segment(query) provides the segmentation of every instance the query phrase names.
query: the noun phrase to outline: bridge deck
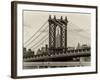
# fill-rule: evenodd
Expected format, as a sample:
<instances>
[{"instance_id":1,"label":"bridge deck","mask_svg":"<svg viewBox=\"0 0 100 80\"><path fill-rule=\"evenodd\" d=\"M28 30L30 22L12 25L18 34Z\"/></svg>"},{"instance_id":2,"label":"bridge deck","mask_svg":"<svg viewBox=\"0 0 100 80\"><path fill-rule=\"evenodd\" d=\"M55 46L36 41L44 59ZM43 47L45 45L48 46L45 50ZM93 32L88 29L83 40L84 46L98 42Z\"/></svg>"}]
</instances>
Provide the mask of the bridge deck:
<instances>
[{"instance_id":1,"label":"bridge deck","mask_svg":"<svg viewBox=\"0 0 100 80\"><path fill-rule=\"evenodd\" d=\"M85 51L87 52L81 52L69 53L60 53L48 55L41 55L36 57L24 58L24 61L31 61L38 60L49 59L52 58L50 59L55 58L59 58L63 57L61 58L66 57L66 58L69 57L81 57L90 56L90 54L91 56L90 51Z\"/></svg>"}]
</instances>

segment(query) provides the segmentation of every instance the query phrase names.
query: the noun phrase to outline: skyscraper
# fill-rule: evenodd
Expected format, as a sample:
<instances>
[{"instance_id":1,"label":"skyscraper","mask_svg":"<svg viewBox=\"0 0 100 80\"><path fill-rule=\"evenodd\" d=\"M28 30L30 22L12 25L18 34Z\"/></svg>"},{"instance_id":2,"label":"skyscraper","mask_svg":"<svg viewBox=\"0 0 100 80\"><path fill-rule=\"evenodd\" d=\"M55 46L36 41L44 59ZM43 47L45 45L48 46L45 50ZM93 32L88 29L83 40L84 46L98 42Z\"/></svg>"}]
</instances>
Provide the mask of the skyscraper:
<instances>
[{"instance_id":1,"label":"skyscraper","mask_svg":"<svg viewBox=\"0 0 100 80\"><path fill-rule=\"evenodd\" d=\"M55 28L57 29L56 32L56 48L60 47L61 38L59 37L61 36L60 31L60 27Z\"/></svg>"}]
</instances>

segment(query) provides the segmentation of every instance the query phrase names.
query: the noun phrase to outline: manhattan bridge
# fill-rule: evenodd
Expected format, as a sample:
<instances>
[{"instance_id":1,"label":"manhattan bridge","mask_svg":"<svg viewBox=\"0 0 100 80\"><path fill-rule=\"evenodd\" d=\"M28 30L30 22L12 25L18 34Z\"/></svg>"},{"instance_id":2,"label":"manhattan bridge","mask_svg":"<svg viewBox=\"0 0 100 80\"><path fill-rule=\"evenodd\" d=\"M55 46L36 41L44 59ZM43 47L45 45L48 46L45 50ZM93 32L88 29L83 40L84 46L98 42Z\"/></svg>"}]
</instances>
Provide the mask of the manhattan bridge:
<instances>
[{"instance_id":1,"label":"manhattan bridge","mask_svg":"<svg viewBox=\"0 0 100 80\"><path fill-rule=\"evenodd\" d=\"M77 47L68 47L67 39L68 33L68 31L72 31L72 32L76 33L76 36L80 36L84 39L88 39L83 33L83 35L78 32L79 27L74 25L74 27L70 29L71 28L67 26L70 24L68 24L69 22L67 18L68 17L64 17L63 19L62 15L59 19L55 16L52 18L50 14L49 17L47 21L39 28L37 32L30 37L25 43L24 45L23 52L24 53L23 56L24 62L40 62L44 61L45 62L50 62L48 61L53 62L53 61L56 62L62 62L67 61L65 62L74 61L80 61L82 58L84 63L84 61L90 61L91 51L90 53L91 49L90 46L86 45L87 44L81 45L79 43ZM43 35L40 40L37 41L39 42L34 43L38 38L42 35L43 33ZM25 49L28 47L28 50ZM73 26L73 22L72 25L70 26ZM36 36L35 38L33 37Z\"/></svg>"}]
</instances>

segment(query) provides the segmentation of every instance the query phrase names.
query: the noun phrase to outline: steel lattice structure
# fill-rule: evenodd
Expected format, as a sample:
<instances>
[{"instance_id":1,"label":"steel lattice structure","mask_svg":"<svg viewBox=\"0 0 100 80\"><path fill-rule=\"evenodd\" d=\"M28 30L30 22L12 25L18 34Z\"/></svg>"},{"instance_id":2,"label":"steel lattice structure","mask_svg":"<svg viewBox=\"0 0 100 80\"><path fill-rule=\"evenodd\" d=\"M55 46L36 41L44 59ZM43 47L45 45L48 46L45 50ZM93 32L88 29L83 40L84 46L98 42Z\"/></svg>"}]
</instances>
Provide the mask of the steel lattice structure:
<instances>
[{"instance_id":1,"label":"steel lattice structure","mask_svg":"<svg viewBox=\"0 0 100 80\"><path fill-rule=\"evenodd\" d=\"M64 20L62 17L62 15L60 19L56 19L56 16L53 17L55 18L51 18L51 15L50 15L48 20L49 24L49 49L50 53L54 53L58 51L65 52L66 52L67 48L67 27L68 21L66 16ZM56 37L56 28L59 27L60 29L60 47L56 47L56 43L57 45L56 40L57 40Z\"/></svg>"}]
</instances>

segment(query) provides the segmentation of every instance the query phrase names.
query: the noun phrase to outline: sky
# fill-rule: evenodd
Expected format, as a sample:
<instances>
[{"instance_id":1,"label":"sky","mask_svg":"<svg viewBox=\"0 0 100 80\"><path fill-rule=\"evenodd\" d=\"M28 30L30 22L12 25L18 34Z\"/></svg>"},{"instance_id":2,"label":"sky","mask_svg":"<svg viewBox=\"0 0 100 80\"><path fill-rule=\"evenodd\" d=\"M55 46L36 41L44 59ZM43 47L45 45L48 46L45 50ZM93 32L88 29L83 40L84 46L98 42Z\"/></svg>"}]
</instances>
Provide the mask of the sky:
<instances>
[{"instance_id":1,"label":"sky","mask_svg":"<svg viewBox=\"0 0 100 80\"><path fill-rule=\"evenodd\" d=\"M53 19L54 15L55 15L57 19L61 19L60 18L62 15L63 19L67 16L68 20L68 24L67 29L68 29L67 34L67 42L68 46L72 47L76 47L78 43L82 44L86 44L90 45L91 43L91 14L87 13L78 13L62 12L54 12L38 11L23 11L23 30L24 28L23 35L24 40L23 38L24 47L25 45L27 49L28 48L29 48L33 46L34 47L39 41L40 40L41 42L41 38L47 34L48 34L48 21L49 15L51 15ZM40 32L37 33L30 41L30 42L28 41L32 35L34 35L40 28L44 23L46 23L45 25ZM40 36L36 39L35 39L37 35L38 35L41 34L41 36ZM43 44L48 43L49 40L48 40ZM45 27L47 27L46 31L45 28ZM42 45L38 47L44 46Z\"/></svg>"}]
</instances>

